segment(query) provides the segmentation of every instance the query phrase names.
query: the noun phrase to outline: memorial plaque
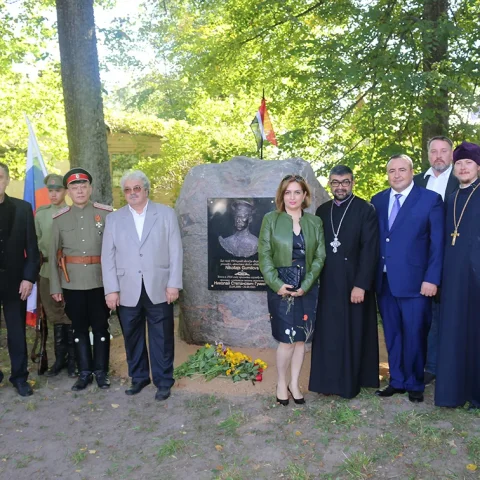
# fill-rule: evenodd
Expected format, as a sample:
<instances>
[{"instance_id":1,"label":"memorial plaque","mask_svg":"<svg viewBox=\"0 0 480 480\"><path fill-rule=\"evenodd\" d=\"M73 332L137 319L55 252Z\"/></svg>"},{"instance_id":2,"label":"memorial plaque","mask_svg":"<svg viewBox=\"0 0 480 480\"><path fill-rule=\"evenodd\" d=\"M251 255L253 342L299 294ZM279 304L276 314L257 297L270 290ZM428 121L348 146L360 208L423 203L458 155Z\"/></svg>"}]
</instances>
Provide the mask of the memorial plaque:
<instances>
[{"instance_id":1,"label":"memorial plaque","mask_svg":"<svg viewBox=\"0 0 480 480\"><path fill-rule=\"evenodd\" d=\"M258 238L263 217L267 213L275 209L275 203L274 198L211 198L207 199L208 213L208 289L213 290L266 290L266 286L259 268L258 259Z\"/></svg>"}]
</instances>

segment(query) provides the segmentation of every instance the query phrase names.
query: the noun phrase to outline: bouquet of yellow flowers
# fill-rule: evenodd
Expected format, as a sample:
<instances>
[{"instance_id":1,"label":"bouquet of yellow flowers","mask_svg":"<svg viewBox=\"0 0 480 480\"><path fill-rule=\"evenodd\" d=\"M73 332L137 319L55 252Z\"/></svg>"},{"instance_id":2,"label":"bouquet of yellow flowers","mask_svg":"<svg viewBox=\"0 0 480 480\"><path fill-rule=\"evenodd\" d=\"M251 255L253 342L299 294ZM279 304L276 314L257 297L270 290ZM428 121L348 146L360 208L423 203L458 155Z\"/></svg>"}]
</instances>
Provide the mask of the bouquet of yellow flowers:
<instances>
[{"instance_id":1,"label":"bouquet of yellow flowers","mask_svg":"<svg viewBox=\"0 0 480 480\"><path fill-rule=\"evenodd\" d=\"M267 367L266 363L260 359L253 360L248 356L240 352L235 352L221 343L216 342L215 346L208 344L198 349L194 355L189 356L188 360L176 368L174 372L174 378L191 377L195 375L201 375L205 377L207 381L221 375L231 377L234 382L243 380L262 381L264 371Z\"/></svg>"}]
</instances>

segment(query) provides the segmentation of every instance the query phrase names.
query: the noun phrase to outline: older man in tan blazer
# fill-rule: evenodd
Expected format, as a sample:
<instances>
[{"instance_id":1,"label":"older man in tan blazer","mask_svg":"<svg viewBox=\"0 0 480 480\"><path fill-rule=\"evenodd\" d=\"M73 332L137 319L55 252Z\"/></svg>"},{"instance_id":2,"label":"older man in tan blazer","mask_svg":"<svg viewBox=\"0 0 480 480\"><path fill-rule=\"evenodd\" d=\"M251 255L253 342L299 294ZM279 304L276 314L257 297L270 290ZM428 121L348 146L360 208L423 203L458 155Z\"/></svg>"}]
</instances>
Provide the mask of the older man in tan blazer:
<instances>
[{"instance_id":1,"label":"older man in tan blazer","mask_svg":"<svg viewBox=\"0 0 480 480\"><path fill-rule=\"evenodd\" d=\"M178 223L173 209L149 200L150 183L144 172L136 171L124 175L120 183L128 205L111 214L107 218L103 239L101 263L106 301L110 309L117 309L123 330L129 373L132 378L132 385L126 391L126 395L135 395L151 382L149 372L151 366L153 381L157 389L156 400L168 399L173 384L174 334L173 302L177 299L182 285L182 273L183 251ZM147 322L150 359L147 351L145 330Z\"/></svg>"}]
</instances>

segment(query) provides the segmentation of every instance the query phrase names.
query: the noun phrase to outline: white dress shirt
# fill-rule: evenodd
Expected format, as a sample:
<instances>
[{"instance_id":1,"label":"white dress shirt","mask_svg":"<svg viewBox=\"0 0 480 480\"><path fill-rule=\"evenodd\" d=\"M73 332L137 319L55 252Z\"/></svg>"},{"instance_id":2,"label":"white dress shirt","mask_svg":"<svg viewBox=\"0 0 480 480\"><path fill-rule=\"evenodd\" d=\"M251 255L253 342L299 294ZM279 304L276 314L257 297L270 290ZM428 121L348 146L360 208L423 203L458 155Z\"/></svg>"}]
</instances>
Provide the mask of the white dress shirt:
<instances>
[{"instance_id":1,"label":"white dress shirt","mask_svg":"<svg viewBox=\"0 0 480 480\"><path fill-rule=\"evenodd\" d=\"M450 165L449 168L437 176L435 176L433 168L429 168L425 173L424 178L429 177L426 187L428 190L432 190L441 195L443 200L445 198L445 194L449 178L452 171L452 165Z\"/></svg>"},{"instance_id":2,"label":"white dress shirt","mask_svg":"<svg viewBox=\"0 0 480 480\"><path fill-rule=\"evenodd\" d=\"M388 217L390 217L390 214L392 210L395 200L395 195L400 193L401 197L399 199L399 203L402 208L403 204L410 193L414 185L414 184L413 180L412 182L406 189L401 192L398 192L391 188L388 212Z\"/></svg>"},{"instance_id":3,"label":"white dress shirt","mask_svg":"<svg viewBox=\"0 0 480 480\"><path fill-rule=\"evenodd\" d=\"M144 225L148 206L148 201L143 210L140 214L135 211L130 205L128 205L129 209L132 214L135 225L135 226L139 240L141 240Z\"/></svg>"}]
</instances>

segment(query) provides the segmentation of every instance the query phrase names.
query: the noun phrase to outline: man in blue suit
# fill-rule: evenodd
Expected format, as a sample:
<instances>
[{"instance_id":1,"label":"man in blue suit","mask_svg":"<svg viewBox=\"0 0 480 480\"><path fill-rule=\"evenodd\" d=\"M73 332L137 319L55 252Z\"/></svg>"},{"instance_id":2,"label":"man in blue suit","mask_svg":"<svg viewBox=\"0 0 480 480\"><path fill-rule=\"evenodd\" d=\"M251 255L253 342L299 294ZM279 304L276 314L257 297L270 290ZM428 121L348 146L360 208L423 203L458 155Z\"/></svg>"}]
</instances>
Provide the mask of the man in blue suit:
<instances>
[{"instance_id":1,"label":"man in blue suit","mask_svg":"<svg viewBox=\"0 0 480 480\"><path fill-rule=\"evenodd\" d=\"M379 220L380 256L376 279L377 299L383 322L386 344L389 358L390 382L386 388L376 391L377 396L388 397L408 391L410 402L423 402L424 381L423 381L426 356L427 338L431 321L431 303L441 279L444 248L444 208L441 195L413 184L413 161L406 155L394 155L387 164L388 181L391 187L375 195L372 199Z\"/></svg>"}]
</instances>

